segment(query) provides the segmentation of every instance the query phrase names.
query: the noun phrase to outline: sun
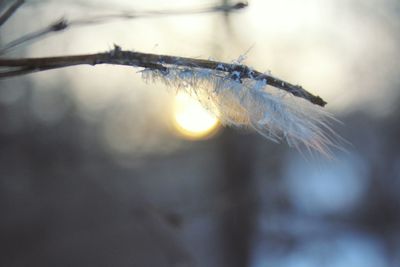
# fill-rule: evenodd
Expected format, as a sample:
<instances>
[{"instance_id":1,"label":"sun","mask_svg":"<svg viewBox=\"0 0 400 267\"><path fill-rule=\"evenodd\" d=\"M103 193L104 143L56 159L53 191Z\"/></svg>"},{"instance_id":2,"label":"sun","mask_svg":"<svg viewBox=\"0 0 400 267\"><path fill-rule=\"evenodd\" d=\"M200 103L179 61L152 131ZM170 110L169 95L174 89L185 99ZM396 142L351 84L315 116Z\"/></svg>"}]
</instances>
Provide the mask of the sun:
<instances>
[{"instance_id":1,"label":"sun","mask_svg":"<svg viewBox=\"0 0 400 267\"><path fill-rule=\"evenodd\" d=\"M205 139L211 136L216 133L219 126L219 120L202 106L199 102L188 94L184 92L179 92L175 97L174 101L173 110L173 121L175 129L181 136L187 139L196 140Z\"/></svg>"}]
</instances>

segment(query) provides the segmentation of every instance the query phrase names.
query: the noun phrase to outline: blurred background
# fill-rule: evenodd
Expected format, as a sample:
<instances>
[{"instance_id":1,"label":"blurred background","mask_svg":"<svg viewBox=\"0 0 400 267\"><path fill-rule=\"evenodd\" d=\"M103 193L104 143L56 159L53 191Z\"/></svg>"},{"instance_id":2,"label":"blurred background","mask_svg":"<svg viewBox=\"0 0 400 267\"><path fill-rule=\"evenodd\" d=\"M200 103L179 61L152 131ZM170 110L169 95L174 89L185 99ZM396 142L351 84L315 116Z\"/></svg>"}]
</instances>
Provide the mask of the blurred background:
<instances>
[{"instance_id":1,"label":"blurred background","mask_svg":"<svg viewBox=\"0 0 400 267\"><path fill-rule=\"evenodd\" d=\"M80 66L0 80L0 266L157 266L346 267L400 267L400 68L400 2L396 0L304 0L250 0L248 8L238 11L131 19L71 28L18 48L4 57L33 57L94 53L110 50L116 44L127 50L231 61L246 53L246 64L303 87L328 101L327 109L342 122L333 125L333 129L352 144L345 144L346 152L335 151L332 159L306 156L285 144L275 144L250 130L226 128L189 98L159 84L145 83L138 69L118 66ZM188 10L236 3L232 1L157 0L141 1L119 0L28 0L0 29L0 44L4 45L20 36L47 26L62 17L71 20L124 12ZM12 1L0 1L3 10Z\"/></svg>"}]
</instances>

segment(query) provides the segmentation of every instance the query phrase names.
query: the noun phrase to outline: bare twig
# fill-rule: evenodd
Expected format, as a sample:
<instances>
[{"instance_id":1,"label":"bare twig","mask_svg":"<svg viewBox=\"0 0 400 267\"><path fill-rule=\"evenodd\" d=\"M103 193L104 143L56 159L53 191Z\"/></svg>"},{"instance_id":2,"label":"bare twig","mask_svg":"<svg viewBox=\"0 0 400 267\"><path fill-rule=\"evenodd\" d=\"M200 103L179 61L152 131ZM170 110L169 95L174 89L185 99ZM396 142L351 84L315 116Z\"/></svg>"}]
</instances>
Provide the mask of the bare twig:
<instances>
[{"instance_id":1,"label":"bare twig","mask_svg":"<svg viewBox=\"0 0 400 267\"><path fill-rule=\"evenodd\" d=\"M11 59L0 59L0 67L7 69L0 73L0 78L4 78L42 71L80 65L93 65L101 64L122 65L147 68L153 70L158 70L164 72L168 72L168 67L179 66L193 68L213 70L220 72L228 73L232 79L240 82L244 79L265 80L269 85L286 91L294 95L305 99L317 105L323 106L327 103L321 98L312 94L304 89L300 86L291 84L268 74L262 73L254 70L245 65L220 62L216 61L173 56L152 54L128 51L124 51L115 45L115 49L109 52L93 54L53 57L33 58Z\"/></svg>"},{"instance_id":2,"label":"bare twig","mask_svg":"<svg viewBox=\"0 0 400 267\"><path fill-rule=\"evenodd\" d=\"M247 3L240 2L235 4L220 5L203 8L193 9L188 9L165 11L149 11L135 12L133 11L114 14L102 15L89 18L80 19L68 21L67 19L63 18L42 29L29 33L10 42L0 49L0 55L7 53L19 46L28 42L32 42L37 41L52 33L60 32L68 28L68 29L75 26L82 26L95 25L103 23L107 23L116 20L126 20L142 18L146 18L166 16L172 16L196 14L219 12L230 12L247 7Z\"/></svg>"},{"instance_id":3,"label":"bare twig","mask_svg":"<svg viewBox=\"0 0 400 267\"><path fill-rule=\"evenodd\" d=\"M102 15L97 16L78 20L71 21L68 25L84 25L93 24L104 23L108 22L112 20L116 20L120 19L125 20L141 18L145 18L167 16L191 15L198 14L206 13L223 12L230 12L241 9L245 8L249 5L247 3L239 2L235 4L230 4L218 5L209 7L193 9L188 9L160 11L151 10L147 11L138 11L122 12L114 14Z\"/></svg>"},{"instance_id":4,"label":"bare twig","mask_svg":"<svg viewBox=\"0 0 400 267\"><path fill-rule=\"evenodd\" d=\"M11 5L0 17L0 26L2 26L16 11L25 1L23 0L15 0Z\"/></svg>"},{"instance_id":5,"label":"bare twig","mask_svg":"<svg viewBox=\"0 0 400 267\"><path fill-rule=\"evenodd\" d=\"M61 31L67 28L67 23L64 19L60 19L60 20L56 22L41 30L27 34L10 42L0 49L0 55L5 54L18 46L22 44L24 44L33 40L39 40L39 38L44 36L52 32L56 32Z\"/></svg>"}]
</instances>

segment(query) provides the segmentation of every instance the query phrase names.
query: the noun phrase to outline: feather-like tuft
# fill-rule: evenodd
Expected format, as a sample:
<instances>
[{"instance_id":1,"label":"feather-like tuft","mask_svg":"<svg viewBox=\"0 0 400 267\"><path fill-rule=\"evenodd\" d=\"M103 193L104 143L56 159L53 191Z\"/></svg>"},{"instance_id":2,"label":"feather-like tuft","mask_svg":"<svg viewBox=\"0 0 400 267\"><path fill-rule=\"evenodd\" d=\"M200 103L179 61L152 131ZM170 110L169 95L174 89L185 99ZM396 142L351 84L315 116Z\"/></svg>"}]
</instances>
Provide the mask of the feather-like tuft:
<instances>
[{"instance_id":1,"label":"feather-like tuft","mask_svg":"<svg viewBox=\"0 0 400 267\"><path fill-rule=\"evenodd\" d=\"M276 88L268 86L268 81L264 79L259 80L252 78L241 79L240 73L212 70L192 67L170 66L163 70L146 69L142 71L142 77L147 81L160 81L172 88L184 91L198 99L201 104L219 118L221 124L240 127L251 127L265 137L275 142L286 141L290 146L300 149L302 145L307 149L317 151L328 156L331 154L331 147L337 147L340 139L330 127L330 123L335 120L332 115L319 106L313 104L303 99Z\"/></svg>"}]
</instances>

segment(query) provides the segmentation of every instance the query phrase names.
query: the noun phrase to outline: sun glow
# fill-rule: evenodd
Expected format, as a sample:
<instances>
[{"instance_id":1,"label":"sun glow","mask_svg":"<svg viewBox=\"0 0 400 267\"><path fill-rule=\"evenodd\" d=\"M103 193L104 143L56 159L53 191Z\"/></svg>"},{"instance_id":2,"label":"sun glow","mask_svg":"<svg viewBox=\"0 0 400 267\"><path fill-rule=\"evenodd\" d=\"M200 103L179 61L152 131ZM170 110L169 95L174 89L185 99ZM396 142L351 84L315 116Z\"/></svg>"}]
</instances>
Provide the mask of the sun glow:
<instances>
[{"instance_id":1,"label":"sun glow","mask_svg":"<svg viewBox=\"0 0 400 267\"><path fill-rule=\"evenodd\" d=\"M204 139L209 137L216 133L219 125L219 120L209 112L201 106L199 102L186 93L180 91L175 97L173 109L173 120L175 128L179 134L185 138L194 140L199 139Z\"/></svg>"}]
</instances>

